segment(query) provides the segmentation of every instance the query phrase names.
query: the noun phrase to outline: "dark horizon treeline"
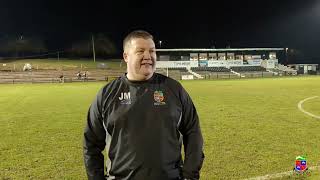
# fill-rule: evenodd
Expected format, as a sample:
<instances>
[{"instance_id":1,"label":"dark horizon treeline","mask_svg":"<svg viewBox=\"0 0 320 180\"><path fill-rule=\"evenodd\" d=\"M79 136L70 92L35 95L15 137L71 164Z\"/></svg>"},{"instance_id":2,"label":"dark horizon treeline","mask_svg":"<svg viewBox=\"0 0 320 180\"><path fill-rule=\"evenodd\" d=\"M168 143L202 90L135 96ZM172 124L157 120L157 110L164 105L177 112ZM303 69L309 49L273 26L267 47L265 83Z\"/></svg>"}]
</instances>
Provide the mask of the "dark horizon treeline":
<instances>
[{"instance_id":1,"label":"dark horizon treeline","mask_svg":"<svg viewBox=\"0 0 320 180\"><path fill-rule=\"evenodd\" d=\"M0 59L9 59L13 58L17 59L22 58L49 58L59 56L62 58L91 58L93 55L93 43L94 41L94 46L96 58L114 58L120 56L120 51L116 46L114 42L107 36L102 33L100 33L93 35L87 35L72 41L62 47L54 47L50 46L50 42L42 37L31 35L7 35L0 37Z\"/></svg>"}]
</instances>

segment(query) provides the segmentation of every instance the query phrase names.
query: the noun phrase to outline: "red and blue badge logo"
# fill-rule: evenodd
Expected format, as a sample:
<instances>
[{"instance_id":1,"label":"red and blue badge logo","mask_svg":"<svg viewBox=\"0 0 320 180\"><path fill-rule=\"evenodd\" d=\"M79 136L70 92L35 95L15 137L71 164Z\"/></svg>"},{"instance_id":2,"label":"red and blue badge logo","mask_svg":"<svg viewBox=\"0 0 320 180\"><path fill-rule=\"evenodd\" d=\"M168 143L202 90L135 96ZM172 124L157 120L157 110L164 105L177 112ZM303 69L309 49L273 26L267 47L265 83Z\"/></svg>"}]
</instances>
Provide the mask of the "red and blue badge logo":
<instances>
[{"instance_id":1,"label":"red and blue badge logo","mask_svg":"<svg viewBox=\"0 0 320 180\"><path fill-rule=\"evenodd\" d=\"M305 157L303 156L298 156L296 157L295 166L295 171L299 172L303 172L307 170L308 169L307 166L307 161Z\"/></svg>"}]
</instances>

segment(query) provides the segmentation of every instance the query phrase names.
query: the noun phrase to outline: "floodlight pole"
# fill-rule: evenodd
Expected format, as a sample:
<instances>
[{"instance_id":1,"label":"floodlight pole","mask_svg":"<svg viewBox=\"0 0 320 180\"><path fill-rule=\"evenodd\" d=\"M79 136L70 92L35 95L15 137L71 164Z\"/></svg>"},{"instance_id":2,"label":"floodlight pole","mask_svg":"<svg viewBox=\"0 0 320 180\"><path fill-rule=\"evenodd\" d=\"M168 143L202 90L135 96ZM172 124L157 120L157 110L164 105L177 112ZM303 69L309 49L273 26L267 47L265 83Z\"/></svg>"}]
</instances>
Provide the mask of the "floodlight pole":
<instances>
[{"instance_id":1,"label":"floodlight pole","mask_svg":"<svg viewBox=\"0 0 320 180\"><path fill-rule=\"evenodd\" d=\"M288 48L285 48L286 56L286 65L288 65Z\"/></svg>"},{"instance_id":2,"label":"floodlight pole","mask_svg":"<svg viewBox=\"0 0 320 180\"><path fill-rule=\"evenodd\" d=\"M94 37L92 33L92 44L93 58L94 63L96 61L95 56L95 50L94 41Z\"/></svg>"}]
</instances>

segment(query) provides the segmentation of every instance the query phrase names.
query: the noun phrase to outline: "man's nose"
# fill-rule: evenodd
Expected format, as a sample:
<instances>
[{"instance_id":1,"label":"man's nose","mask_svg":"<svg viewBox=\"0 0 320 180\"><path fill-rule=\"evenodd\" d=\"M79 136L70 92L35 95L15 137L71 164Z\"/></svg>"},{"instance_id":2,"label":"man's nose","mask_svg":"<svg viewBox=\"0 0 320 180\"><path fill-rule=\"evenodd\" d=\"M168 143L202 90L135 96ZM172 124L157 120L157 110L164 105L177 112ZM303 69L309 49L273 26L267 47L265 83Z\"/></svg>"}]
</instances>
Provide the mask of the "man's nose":
<instances>
[{"instance_id":1,"label":"man's nose","mask_svg":"<svg viewBox=\"0 0 320 180\"><path fill-rule=\"evenodd\" d=\"M144 59L151 59L151 55L149 51L145 51L144 54L143 60Z\"/></svg>"}]
</instances>

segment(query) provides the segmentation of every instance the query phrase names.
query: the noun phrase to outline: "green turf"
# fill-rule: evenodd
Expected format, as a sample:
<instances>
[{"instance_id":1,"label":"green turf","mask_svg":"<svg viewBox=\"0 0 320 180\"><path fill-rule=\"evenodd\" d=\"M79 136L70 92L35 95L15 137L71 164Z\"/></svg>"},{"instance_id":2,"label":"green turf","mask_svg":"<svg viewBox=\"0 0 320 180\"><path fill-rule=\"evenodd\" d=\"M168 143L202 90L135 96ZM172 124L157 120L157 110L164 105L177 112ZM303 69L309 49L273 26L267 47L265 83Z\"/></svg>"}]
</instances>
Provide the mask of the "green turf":
<instances>
[{"instance_id":1,"label":"green turf","mask_svg":"<svg viewBox=\"0 0 320 180\"><path fill-rule=\"evenodd\" d=\"M201 174L202 179L241 179L288 171L294 167L295 156L306 154L309 166L319 165L320 159L320 120L309 116L299 111L297 105L301 100L313 96L320 96L320 77L298 77L294 78L243 79L210 81L201 80L197 81L183 81L182 83L193 99L199 114L205 142L204 149L206 156ZM85 174L82 156L82 136L87 110L97 91L102 87L104 83L66 83L64 84L36 84L0 85L0 138L0 179L85 179ZM304 102L303 108L313 114L320 116L320 97ZM315 170L307 177L311 179L320 179L319 171ZM283 179L292 179L292 177L283 177Z\"/></svg>"}]
</instances>

